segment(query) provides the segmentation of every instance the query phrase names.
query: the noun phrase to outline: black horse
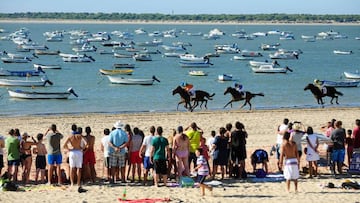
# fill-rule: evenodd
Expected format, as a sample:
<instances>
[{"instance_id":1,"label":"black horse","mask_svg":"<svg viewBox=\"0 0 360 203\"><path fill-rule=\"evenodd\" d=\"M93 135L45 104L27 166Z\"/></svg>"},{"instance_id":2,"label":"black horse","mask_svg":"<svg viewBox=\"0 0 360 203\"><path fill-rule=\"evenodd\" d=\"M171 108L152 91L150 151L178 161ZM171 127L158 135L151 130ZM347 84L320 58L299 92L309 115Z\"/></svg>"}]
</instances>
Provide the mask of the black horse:
<instances>
[{"instance_id":1,"label":"black horse","mask_svg":"<svg viewBox=\"0 0 360 203\"><path fill-rule=\"evenodd\" d=\"M321 90L316 86L313 84L309 83L304 89L304 91L309 90L311 91L317 101L317 103L323 105L324 103L323 99L322 98L326 96L331 97L330 103L333 104L333 100L335 97L336 101L336 104L340 104L338 102L338 97L337 95L343 96L343 93L342 93L338 91L333 87L325 86L326 90L326 94L323 94Z\"/></svg>"},{"instance_id":2,"label":"black horse","mask_svg":"<svg viewBox=\"0 0 360 203\"><path fill-rule=\"evenodd\" d=\"M224 95L225 95L229 93L232 95L232 99L222 108L224 108L230 104L231 108L232 106L232 102L236 102L238 101L245 100L245 103L239 108L243 108L246 104L249 104L251 110L252 105L251 105L250 101L253 97L258 96L264 96L264 94L262 93L252 93L248 91L245 91L244 94L245 95L241 95L239 91L232 87L229 87L225 90Z\"/></svg>"},{"instance_id":3,"label":"black horse","mask_svg":"<svg viewBox=\"0 0 360 203\"><path fill-rule=\"evenodd\" d=\"M178 86L178 87L174 89L172 93L173 95L178 94L180 95L181 99L177 106L177 111L180 104L185 103L184 107L192 112L199 104L200 101L200 107L201 109L204 102L205 104L204 106L207 110L207 102L208 100L212 100L212 97L216 94L214 93L210 95L208 92L200 90L196 90L195 93L195 97L193 98L191 98L188 92L180 86ZM192 106L191 101L193 101L193 105Z\"/></svg>"}]
</instances>

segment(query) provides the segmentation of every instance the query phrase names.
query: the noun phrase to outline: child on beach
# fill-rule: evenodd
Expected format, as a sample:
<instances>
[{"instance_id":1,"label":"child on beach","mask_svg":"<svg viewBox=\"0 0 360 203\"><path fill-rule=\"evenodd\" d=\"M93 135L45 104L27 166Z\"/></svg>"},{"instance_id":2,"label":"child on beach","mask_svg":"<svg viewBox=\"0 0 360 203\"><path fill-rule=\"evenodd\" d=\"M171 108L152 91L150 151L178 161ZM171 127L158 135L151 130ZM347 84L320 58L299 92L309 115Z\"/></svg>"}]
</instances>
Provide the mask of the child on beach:
<instances>
[{"instance_id":1,"label":"child on beach","mask_svg":"<svg viewBox=\"0 0 360 203\"><path fill-rule=\"evenodd\" d=\"M37 141L36 146L33 150L33 153L36 154L36 168L35 183L37 183L39 176L39 172L40 174L40 180L42 184L45 183L45 175L46 161L46 157L47 151L45 146L46 145L42 143L44 134L40 133L36 135L38 136L37 137L38 143Z\"/></svg>"},{"instance_id":2,"label":"child on beach","mask_svg":"<svg viewBox=\"0 0 360 203\"><path fill-rule=\"evenodd\" d=\"M295 192L297 192L298 185L299 171L299 156L296 144L294 142L290 141L289 140L290 136L290 132L285 132L285 133L283 137L284 141L281 147L281 152L280 157L279 168L282 168L284 162L284 158L285 158L284 173L284 177L286 180L287 191L289 192L290 190L290 181L293 180L295 188Z\"/></svg>"},{"instance_id":3,"label":"child on beach","mask_svg":"<svg viewBox=\"0 0 360 203\"><path fill-rule=\"evenodd\" d=\"M346 146L347 150L347 155L348 167L350 167L352 157L354 146L353 147L354 141L355 140L351 137L352 135L352 130L350 129L347 130L347 135L345 141Z\"/></svg>"},{"instance_id":4,"label":"child on beach","mask_svg":"<svg viewBox=\"0 0 360 203\"><path fill-rule=\"evenodd\" d=\"M202 196L206 195L205 194L205 189L207 189L212 192L212 187L205 184L204 183L204 182L206 178L209 174L209 169L207 161L203 155L203 149L201 148L197 148L199 149L196 149L197 162L197 166L193 169L196 171L197 171L198 177L198 181L199 183Z\"/></svg>"}]
</instances>

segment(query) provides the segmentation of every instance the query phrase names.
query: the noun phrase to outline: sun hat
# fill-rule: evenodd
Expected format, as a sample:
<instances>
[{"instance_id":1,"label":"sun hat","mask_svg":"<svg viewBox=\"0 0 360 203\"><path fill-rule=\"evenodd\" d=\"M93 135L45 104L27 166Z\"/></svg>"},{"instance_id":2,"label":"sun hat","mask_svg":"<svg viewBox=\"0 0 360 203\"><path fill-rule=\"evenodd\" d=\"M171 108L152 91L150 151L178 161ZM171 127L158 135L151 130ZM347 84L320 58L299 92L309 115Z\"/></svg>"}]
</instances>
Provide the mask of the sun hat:
<instances>
[{"instance_id":1,"label":"sun hat","mask_svg":"<svg viewBox=\"0 0 360 203\"><path fill-rule=\"evenodd\" d=\"M116 122L115 121L114 127L117 128L123 128L124 126L124 125L120 120Z\"/></svg>"},{"instance_id":2,"label":"sun hat","mask_svg":"<svg viewBox=\"0 0 360 203\"><path fill-rule=\"evenodd\" d=\"M300 130L301 128L301 124L299 123L294 123L292 127L293 130Z\"/></svg>"}]
</instances>

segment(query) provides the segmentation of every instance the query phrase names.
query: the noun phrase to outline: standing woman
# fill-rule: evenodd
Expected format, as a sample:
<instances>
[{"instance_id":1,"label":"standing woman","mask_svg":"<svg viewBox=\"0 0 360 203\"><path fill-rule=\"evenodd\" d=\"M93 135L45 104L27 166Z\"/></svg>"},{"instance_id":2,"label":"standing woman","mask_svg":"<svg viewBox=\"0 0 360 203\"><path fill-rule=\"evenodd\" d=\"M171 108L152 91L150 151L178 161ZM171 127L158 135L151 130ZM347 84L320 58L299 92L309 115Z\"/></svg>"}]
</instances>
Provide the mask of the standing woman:
<instances>
[{"instance_id":1,"label":"standing woman","mask_svg":"<svg viewBox=\"0 0 360 203\"><path fill-rule=\"evenodd\" d=\"M228 149L227 148L228 142L228 138L226 137L225 136L226 129L223 127L222 126L219 130L220 135L217 135L213 144L212 147L214 151L214 167L212 177L214 179L217 172L218 166L220 166L221 172L221 179L225 178L224 177L225 171L225 166L227 165L228 161L228 157L227 153Z\"/></svg>"},{"instance_id":2,"label":"standing woman","mask_svg":"<svg viewBox=\"0 0 360 203\"><path fill-rule=\"evenodd\" d=\"M20 143L20 154L21 152L20 158L23 170L22 177L22 179L23 183L28 184L29 180L30 170L31 172L32 158L32 152L31 147L32 145L36 145L36 141L32 136L33 141L30 141L26 140L30 137L26 132L22 135L22 139Z\"/></svg>"},{"instance_id":3,"label":"standing woman","mask_svg":"<svg viewBox=\"0 0 360 203\"><path fill-rule=\"evenodd\" d=\"M306 160L309 162L309 178L316 177L318 168L317 161L320 159L318 150L319 144L319 142L317 136L313 133L313 129L312 127L308 127L306 132L307 134L306 140L307 140Z\"/></svg>"},{"instance_id":4,"label":"standing woman","mask_svg":"<svg viewBox=\"0 0 360 203\"><path fill-rule=\"evenodd\" d=\"M126 179L129 180L129 177L132 165L130 159L131 161L131 156L130 149L129 149L132 144L132 140L133 134L132 130L129 124L126 124L124 127L124 129L128 137L128 141L129 140L126 148L125 163L128 163L128 169Z\"/></svg>"}]
</instances>

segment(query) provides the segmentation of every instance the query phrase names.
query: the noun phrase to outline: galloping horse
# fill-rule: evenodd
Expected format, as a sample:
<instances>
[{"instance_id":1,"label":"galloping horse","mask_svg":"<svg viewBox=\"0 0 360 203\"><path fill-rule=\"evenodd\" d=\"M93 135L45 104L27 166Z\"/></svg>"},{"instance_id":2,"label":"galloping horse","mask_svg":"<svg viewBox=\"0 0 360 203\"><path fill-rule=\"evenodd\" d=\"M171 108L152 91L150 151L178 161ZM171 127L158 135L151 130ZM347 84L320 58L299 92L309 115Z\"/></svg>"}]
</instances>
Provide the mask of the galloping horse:
<instances>
[{"instance_id":1,"label":"galloping horse","mask_svg":"<svg viewBox=\"0 0 360 203\"><path fill-rule=\"evenodd\" d=\"M338 95L342 96L344 94L338 91L333 87L325 86L326 90L326 94L323 94L321 90L313 84L309 83L304 89L304 91L309 90L311 91L318 103L319 104L323 105L324 103L322 98L326 96L331 97L330 103L333 104L333 99L336 98L336 104L340 104L338 102Z\"/></svg>"},{"instance_id":2,"label":"galloping horse","mask_svg":"<svg viewBox=\"0 0 360 203\"><path fill-rule=\"evenodd\" d=\"M181 99L177 106L177 111L180 104L185 103L184 107L189 110L192 111L199 105L199 102L201 102L200 106L202 109L202 104L205 103L205 107L207 110L207 102L208 100L212 100L212 98L215 94L216 93L210 94L204 91L200 90L196 90L195 93L195 98L191 98L188 92L180 86L178 86L178 87L174 89L172 93L173 95L178 94L180 95ZM191 105L191 101L195 102L193 103L195 104Z\"/></svg>"},{"instance_id":3,"label":"galloping horse","mask_svg":"<svg viewBox=\"0 0 360 203\"><path fill-rule=\"evenodd\" d=\"M243 97L235 88L231 87L229 87L225 90L224 94L225 96L228 92L229 93L232 95L232 99L222 108L224 108L230 104L231 108L232 106L232 102L236 102L238 101L245 100L245 103L239 108L243 108L246 104L249 104L251 110L252 105L251 105L250 101L253 97L258 96L264 96L264 94L262 93L252 93L248 91L244 91L245 95Z\"/></svg>"}]
</instances>

